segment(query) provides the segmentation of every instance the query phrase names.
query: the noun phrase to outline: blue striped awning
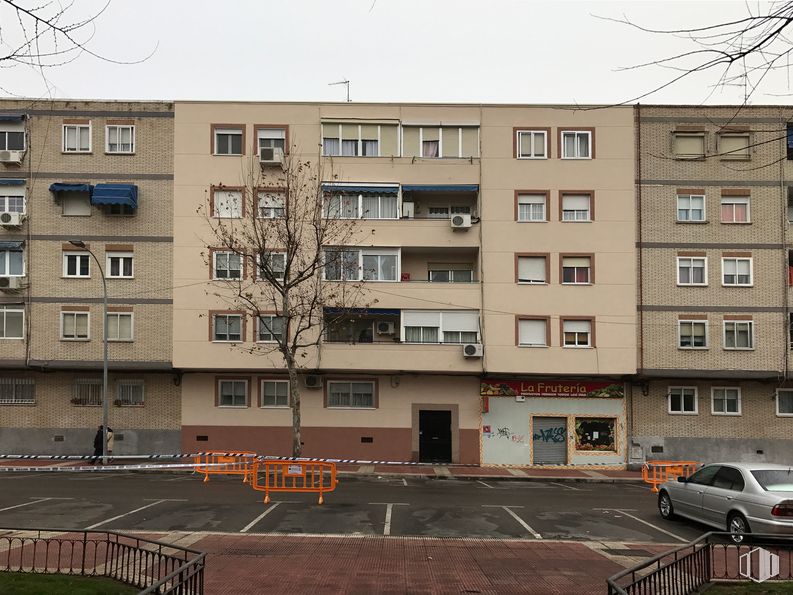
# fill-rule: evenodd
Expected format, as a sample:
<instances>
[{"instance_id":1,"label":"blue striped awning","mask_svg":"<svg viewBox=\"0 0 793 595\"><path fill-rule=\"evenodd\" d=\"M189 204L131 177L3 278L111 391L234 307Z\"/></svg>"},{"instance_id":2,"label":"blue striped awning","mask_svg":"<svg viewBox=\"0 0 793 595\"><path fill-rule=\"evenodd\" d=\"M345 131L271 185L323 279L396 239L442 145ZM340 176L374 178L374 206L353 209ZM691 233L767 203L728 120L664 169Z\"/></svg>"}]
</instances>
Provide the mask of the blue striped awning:
<instances>
[{"instance_id":1,"label":"blue striped awning","mask_svg":"<svg viewBox=\"0 0 793 595\"><path fill-rule=\"evenodd\" d=\"M25 185L26 181L23 179L0 178L0 186L8 186Z\"/></svg>"},{"instance_id":2,"label":"blue striped awning","mask_svg":"<svg viewBox=\"0 0 793 595\"><path fill-rule=\"evenodd\" d=\"M425 184L406 184L402 186L403 192L419 191L424 192L477 192L480 187L476 184L443 184L439 185Z\"/></svg>"},{"instance_id":3,"label":"blue striped awning","mask_svg":"<svg viewBox=\"0 0 793 595\"><path fill-rule=\"evenodd\" d=\"M23 249L24 241L18 240L20 241L0 241L0 250L20 251Z\"/></svg>"},{"instance_id":4,"label":"blue striped awning","mask_svg":"<svg viewBox=\"0 0 793 595\"><path fill-rule=\"evenodd\" d=\"M86 192L90 193L93 189L93 185L82 183L54 183L50 185L49 189L52 193L57 194L63 192Z\"/></svg>"},{"instance_id":5,"label":"blue striped awning","mask_svg":"<svg viewBox=\"0 0 793 595\"><path fill-rule=\"evenodd\" d=\"M22 122L25 118L25 114L0 114L0 121L5 122Z\"/></svg>"},{"instance_id":6,"label":"blue striped awning","mask_svg":"<svg viewBox=\"0 0 793 595\"><path fill-rule=\"evenodd\" d=\"M326 192L362 194L398 194L398 186L377 186L355 185L338 185L322 184L322 190Z\"/></svg>"},{"instance_id":7,"label":"blue striped awning","mask_svg":"<svg viewBox=\"0 0 793 595\"><path fill-rule=\"evenodd\" d=\"M324 309L324 313L330 315L350 314L351 315L371 315L394 316L398 316L401 310L395 309L367 308L334 308L326 307Z\"/></svg>"},{"instance_id":8,"label":"blue striped awning","mask_svg":"<svg viewBox=\"0 0 793 595\"><path fill-rule=\"evenodd\" d=\"M136 185L130 184L97 184L94 188L91 197L91 203L95 205L125 205L134 209L137 208L138 190Z\"/></svg>"}]
</instances>

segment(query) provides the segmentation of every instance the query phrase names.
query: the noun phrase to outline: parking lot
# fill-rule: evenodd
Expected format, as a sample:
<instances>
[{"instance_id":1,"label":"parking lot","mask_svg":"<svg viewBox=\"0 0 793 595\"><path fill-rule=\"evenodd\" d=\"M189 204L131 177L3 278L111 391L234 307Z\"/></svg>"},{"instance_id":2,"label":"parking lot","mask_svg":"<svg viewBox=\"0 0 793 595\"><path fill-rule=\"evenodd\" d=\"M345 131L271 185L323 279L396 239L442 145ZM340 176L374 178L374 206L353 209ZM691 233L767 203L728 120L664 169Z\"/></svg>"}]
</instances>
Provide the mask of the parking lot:
<instances>
[{"instance_id":1,"label":"parking lot","mask_svg":"<svg viewBox=\"0 0 793 595\"><path fill-rule=\"evenodd\" d=\"M663 521L657 513L655 496L644 485L629 483L566 482L357 477L341 479L335 492L326 495L326 504L319 506L313 494L276 494L268 505L262 502L263 493L254 491L237 478L215 477L205 484L200 476L186 473L34 473L0 475L0 527L133 530L157 532L213 532L247 534L291 534L506 538L678 544L699 536L706 528L692 523Z\"/></svg>"}]
</instances>

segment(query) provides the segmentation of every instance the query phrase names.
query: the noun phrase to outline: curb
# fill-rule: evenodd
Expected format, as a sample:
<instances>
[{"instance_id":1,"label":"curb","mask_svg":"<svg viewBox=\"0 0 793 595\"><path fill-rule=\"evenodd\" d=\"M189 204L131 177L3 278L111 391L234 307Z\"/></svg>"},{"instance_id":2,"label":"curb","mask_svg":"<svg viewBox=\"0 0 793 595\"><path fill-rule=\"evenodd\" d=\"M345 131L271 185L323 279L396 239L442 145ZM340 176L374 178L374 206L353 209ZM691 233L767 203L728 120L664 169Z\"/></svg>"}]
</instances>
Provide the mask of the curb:
<instances>
[{"instance_id":1,"label":"curb","mask_svg":"<svg viewBox=\"0 0 793 595\"><path fill-rule=\"evenodd\" d=\"M419 473L411 474L399 473L377 472L366 473L351 471L337 471L337 476L344 477L364 477L387 478L391 479L414 478L448 480L479 481L489 480L494 481L527 482L550 482L591 483L609 483L613 484L628 483L643 484L642 478L618 477L581 477L559 476L524 476L508 475L504 476L484 475L440 475L433 473Z\"/></svg>"}]
</instances>

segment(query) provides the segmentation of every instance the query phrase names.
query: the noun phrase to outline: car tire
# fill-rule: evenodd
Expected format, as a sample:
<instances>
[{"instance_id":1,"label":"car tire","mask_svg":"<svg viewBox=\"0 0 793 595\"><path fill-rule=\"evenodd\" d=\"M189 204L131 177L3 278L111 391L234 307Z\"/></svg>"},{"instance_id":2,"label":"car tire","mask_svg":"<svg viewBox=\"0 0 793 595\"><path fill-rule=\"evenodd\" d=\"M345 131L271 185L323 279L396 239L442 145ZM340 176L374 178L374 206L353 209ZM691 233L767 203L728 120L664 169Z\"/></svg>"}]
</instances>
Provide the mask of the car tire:
<instances>
[{"instance_id":1,"label":"car tire","mask_svg":"<svg viewBox=\"0 0 793 595\"><path fill-rule=\"evenodd\" d=\"M728 515L727 520L727 530L730 534L731 539L733 543L740 544L746 540L744 536L752 533L747 519L740 513L734 512Z\"/></svg>"},{"instance_id":2,"label":"car tire","mask_svg":"<svg viewBox=\"0 0 793 595\"><path fill-rule=\"evenodd\" d=\"M676 518L676 517L671 499L667 491L661 491L658 498L658 504L659 512L662 518L666 520L672 520Z\"/></svg>"}]
</instances>

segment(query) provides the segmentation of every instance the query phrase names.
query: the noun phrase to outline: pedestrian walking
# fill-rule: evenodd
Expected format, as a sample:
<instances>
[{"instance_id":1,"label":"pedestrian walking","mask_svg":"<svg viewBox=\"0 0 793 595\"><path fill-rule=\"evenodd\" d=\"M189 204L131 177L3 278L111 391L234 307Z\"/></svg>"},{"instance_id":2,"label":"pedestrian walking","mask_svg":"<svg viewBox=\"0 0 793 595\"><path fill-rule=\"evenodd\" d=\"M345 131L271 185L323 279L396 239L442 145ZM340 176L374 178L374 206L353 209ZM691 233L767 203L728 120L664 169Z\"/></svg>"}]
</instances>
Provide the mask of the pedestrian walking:
<instances>
[{"instance_id":1,"label":"pedestrian walking","mask_svg":"<svg viewBox=\"0 0 793 595\"><path fill-rule=\"evenodd\" d=\"M110 457L112 456L114 441L114 434L112 428L108 427L107 430L107 448L108 462L110 462Z\"/></svg>"},{"instance_id":2,"label":"pedestrian walking","mask_svg":"<svg viewBox=\"0 0 793 595\"><path fill-rule=\"evenodd\" d=\"M101 458L103 454L103 427L104 426L100 425L94 437L93 444L94 451L93 454L93 459L88 463L92 465L97 462L98 458Z\"/></svg>"}]
</instances>

